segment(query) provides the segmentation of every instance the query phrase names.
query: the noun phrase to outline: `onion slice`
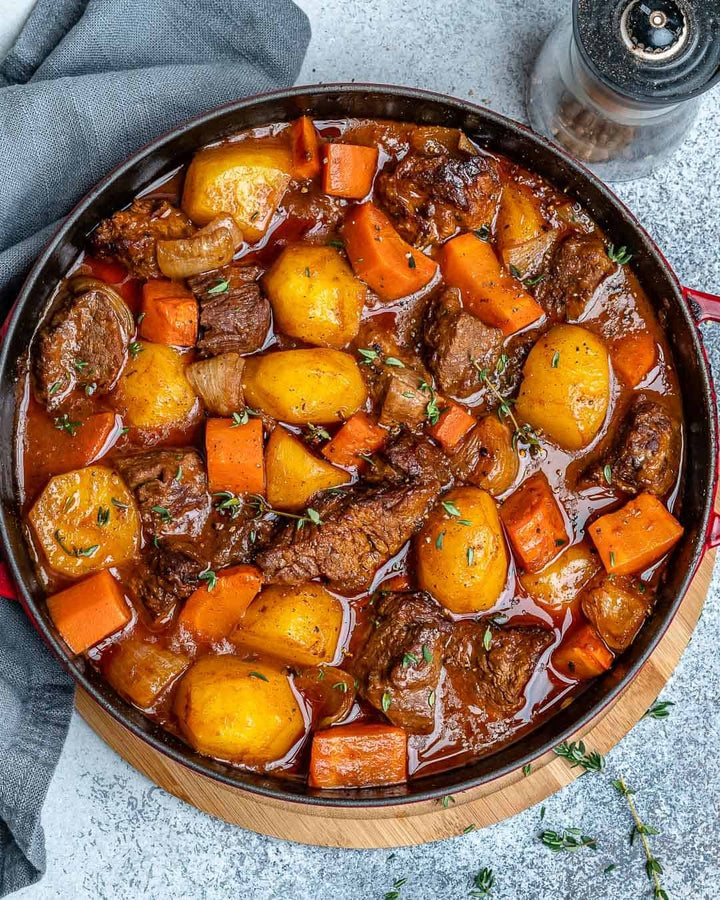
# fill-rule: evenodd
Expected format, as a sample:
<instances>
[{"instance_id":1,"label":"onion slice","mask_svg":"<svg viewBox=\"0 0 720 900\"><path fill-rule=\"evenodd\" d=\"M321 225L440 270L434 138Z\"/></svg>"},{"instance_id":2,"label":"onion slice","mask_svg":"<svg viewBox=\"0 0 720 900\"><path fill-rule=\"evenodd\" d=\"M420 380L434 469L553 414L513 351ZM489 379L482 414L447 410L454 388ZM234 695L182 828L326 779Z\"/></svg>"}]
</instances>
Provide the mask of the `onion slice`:
<instances>
[{"instance_id":1,"label":"onion slice","mask_svg":"<svg viewBox=\"0 0 720 900\"><path fill-rule=\"evenodd\" d=\"M192 363L186 368L186 375L190 383L201 398L209 413L228 418L234 413L242 413L245 407L242 380L244 360L238 353L230 352L218 356Z\"/></svg>"},{"instance_id":2,"label":"onion slice","mask_svg":"<svg viewBox=\"0 0 720 900\"><path fill-rule=\"evenodd\" d=\"M223 216L215 219L190 237L171 240L158 240L156 246L157 263L164 276L176 279L188 278L220 267L230 262L243 239L242 234L234 220L229 216Z\"/></svg>"},{"instance_id":3,"label":"onion slice","mask_svg":"<svg viewBox=\"0 0 720 900\"><path fill-rule=\"evenodd\" d=\"M355 683L353 677L341 669L331 666L319 666L305 670L294 677L294 683L311 707L314 728L326 728L345 718L350 711L355 701L356 693Z\"/></svg>"}]
</instances>

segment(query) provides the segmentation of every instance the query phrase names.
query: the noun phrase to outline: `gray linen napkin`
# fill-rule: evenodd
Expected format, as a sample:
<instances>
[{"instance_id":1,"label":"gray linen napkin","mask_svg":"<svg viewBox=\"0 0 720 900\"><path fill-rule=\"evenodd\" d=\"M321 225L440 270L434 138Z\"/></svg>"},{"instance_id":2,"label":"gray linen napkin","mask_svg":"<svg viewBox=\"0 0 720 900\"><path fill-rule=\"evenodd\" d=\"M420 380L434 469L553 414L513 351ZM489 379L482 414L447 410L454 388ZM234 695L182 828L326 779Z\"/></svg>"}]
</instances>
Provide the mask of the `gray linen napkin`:
<instances>
[{"instance_id":1,"label":"gray linen napkin","mask_svg":"<svg viewBox=\"0 0 720 900\"><path fill-rule=\"evenodd\" d=\"M306 16L289 0L40 0L0 67L0 312L4 318L30 265L68 210L101 176L151 139L194 115L236 98L292 84L297 76L311 35ZM67 731L72 705L72 684L35 633L18 604L0 597L0 897L38 880L45 869L44 839L40 821L41 808Z\"/></svg>"}]
</instances>

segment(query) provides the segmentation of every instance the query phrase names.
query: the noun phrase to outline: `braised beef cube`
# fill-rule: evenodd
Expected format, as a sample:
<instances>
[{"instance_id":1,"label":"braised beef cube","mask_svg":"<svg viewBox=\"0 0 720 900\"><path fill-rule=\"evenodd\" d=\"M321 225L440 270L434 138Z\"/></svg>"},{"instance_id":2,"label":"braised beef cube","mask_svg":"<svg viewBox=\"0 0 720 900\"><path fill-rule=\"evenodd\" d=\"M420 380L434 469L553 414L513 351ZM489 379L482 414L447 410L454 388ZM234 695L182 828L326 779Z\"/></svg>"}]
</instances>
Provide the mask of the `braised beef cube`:
<instances>
[{"instance_id":1,"label":"braised beef cube","mask_svg":"<svg viewBox=\"0 0 720 900\"><path fill-rule=\"evenodd\" d=\"M233 352L242 354L257 351L264 344L271 321L271 310L269 302L263 294L257 281L263 270L256 266L245 266L231 264L189 279L188 283L200 304L200 338L197 346L202 355L213 356Z\"/></svg>"},{"instance_id":2,"label":"braised beef cube","mask_svg":"<svg viewBox=\"0 0 720 900\"><path fill-rule=\"evenodd\" d=\"M567 318L574 320L579 319L602 283L619 268L608 258L603 242L593 234L572 235L559 244L552 256L549 271L546 278L538 285L535 296L549 318L556 321Z\"/></svg>"},{"instance_id":3,"label":"braised beef cube","mask_svg":"<svg viewBox=\"0 0 720 900\"><path fill-rule=\"evenodd\" d=\"M428 310L427 327L425 331L425 343L428 350L428 363L443 393L461 398L469 397L481 387L477 370L494 370L502 352L503 334L499 329L488 326L475 316L463 310L459 293L454 289L448 289L441 294Z\"/></svg>"},{"instance_id":4,"label":"braised beef cube","mask_svg":"<svg viewBox=\"0 0 720 900\"><path fill-rule=\"evenodd\" d=\"M50 411L58 409L75 389L84 389L87 394L102 395L110 390L120 374L126 361L129 343L135 329L134 318L124 301L111 287L95 279L76 277L67 284L67 296L53 315L48 325L40 331L32 356L32 365L36 398Z\"/></svg>"},{"instance_id":5,"label":"braised beef cube","mask_svg":"<svg viewBox=\"0 0 720 900\"><path fill-rule=\"evenodd\" d=\"M125 579L128 586L153 619L159 622L167 621L174 612L178 603L184 601L201 585L200 574L209 568L208 561L201 556L198 544L186 538L168 538L161 540L153 541L145 550L138 564L132 567Z\"/></svg>"},{"instance_id":6,"label":"braised beef cube","mask_svg":"<svg viewBox=\"0 0 720 900\"><path fill-rule=\"evenodd\" d=\"M491 225L496 213L501 191L497 163L490 157L479 154L456 159L447 155L423 156L410 153L392 171L381 173L376 182L378 199L394 220L397 229L405 239L420 247L442 242L461 230L472 230Z\"/></svg>"},{"instance_id":7,"label":"braised beef cube","mask_svg":"<svg viewBox=\"0 0 720 900\"><path fill-rule=\"evenodd\" d=\"M417 427L425 421L427 405L430 399L430 391L421 389L420 384L427 384L416 372L408 368L397 368L385 374L385 393L380 416L380 424L389 427L395 427L405 425L409 427Z\"/></svg>"},{"instance_id":8,"label":"braised beef cube","mask_svg":"<svg viewBox=\"0 0 720 900\"><path fill-rule=\"evenodd\" d=\"M134 493L140 512L143 525L147 533L162 537L172 535L184 535L197 537L203 530L210 511L210 501L205 467L198 453L193 450L167 450L148 451L116 460L116 465L128 486Z\"/></svg>"},{"instance_id":9,"label":"braised beef cube","mask_svg":"<svg viewBox=\"0 0 720 900\"><path fill-rule=\"evenodd\" d=\"M158 240L172 240L191 236L195 230L190 221L184 214L166 200L156 199L137 199L128 208L117 212L107 219L102 220L90 238L91 253L101 259L117 259L126 265L131 275L143 279L163 277L158 267L156 257L156 244Z\"/></svg>"},{"instance_id":10,"label":"braised beef cube","mask_svg":"<svg viewBox=\"0 0 720 900\"><path fill-rule=\"evenodd\" d=\"M654 592L634 577L600 574L582 591L581 602L583 612L594 625L606 645L613 651L622 652L631 644L651 610L654 603Z\"/></svg>"}]
</instances>

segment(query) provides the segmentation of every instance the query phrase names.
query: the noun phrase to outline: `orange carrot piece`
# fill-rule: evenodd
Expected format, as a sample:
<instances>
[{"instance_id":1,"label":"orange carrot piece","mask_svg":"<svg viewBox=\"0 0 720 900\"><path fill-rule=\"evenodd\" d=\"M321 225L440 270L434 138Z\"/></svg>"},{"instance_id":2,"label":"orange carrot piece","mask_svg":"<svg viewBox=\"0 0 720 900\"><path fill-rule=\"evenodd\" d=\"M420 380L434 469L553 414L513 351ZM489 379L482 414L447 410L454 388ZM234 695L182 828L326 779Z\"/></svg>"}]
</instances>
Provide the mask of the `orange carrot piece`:
<instances>
[{"instance_id":1,"label":"orange carrot piece","mask_svg":"<svg viewBox=\"0 0 720 900\"><path fill-rule=\"evenodd\" d=\"M525 291L519 281L505 271L490 244L471 233L465 233L445 243L440 252L440 264L445 281L460 290L465 308L487 324L501 329L505 335L510 335L539 320L544 314L543 310L530 294Z\"/></svg>"},{"instance_id":2,"label":"orange carrot piece","mask_svg":"<svg viewBox=\"0 0 720 900\"><path fill-rule=\"evenodd\" d=\"M180 347L190 347L195 345L198 332L198 310L197 303L192 293L179 282L163 279L147 281L142 287L142 308L139 329L140 337L151 342Z\"/></svg>"},{"instance_id":3,"label":"orange carrot piece","mask_svg":"<svg viewBox=\"0 0 720 900\"><path fill-rule=\"evenodd\" d=\"M442 411L439 419L436 424L429 429L431 436L437 440L446 451L451 452L475 424L477 420L460 405L452 401L446 401L446 408Z\"/></svg>"},{"instance_id":4,"label":"orange carrot piece","mask_svg":"<svg viewBox=\"0 0 720 900\"><path fill-rule=\"evenodd\" d=\"M539 471L526 480L503 504L499 513L518 562L527 573L537 572L553 559L568 542L566 527L561 510L544 474Z\"/></svg>"},{"instance_id":5,"label":"orange carrot piece","mask_svg":"<svg viewBox=\"0 0 720 900\"><path fill-rule=\"evenodd\" d=\"M652 335L646 331L641 331L624 336L611 347L611 356L614 369L626 385L631 388L635 388L657 363L657 344Z\"/></svg>"},{"instance_id":6,"label":"orange carrot piece","mask_svg":"<svg viewBox=\"0 0 720 900\"><path fill-rule=\"evenodd\" d=\"M90 256L85 255L82 265L89 268L93 276L111 285L117 285L124 281L128 275L128 271L125 265L116 261L98 259Z\"/></svg>"},{"instance_id":7,"label":"orange carrot piece","mask_svg":"<svg viewBox=\"0 0 720 900\"><path fill-rule=\"evenodd\" d=\"M381 583L380 588L381 590L386 591L405 592L411 589L410 579L407 573L401 573L393 576Z\"/></svg>"},{"instance_id":8,"label":"orange carrot piece","mask_svg":"<svg viewBox=\"0 0 720 900\"><path fill-rule=\"evenodd\" d=\"M117 291L124 300L134 315L138 313L140 309L142 296L141 289L143 284L137 279L131 277L120 283L114 286Z\"/></svg>"},{"instance_id":9,"label":"orange carrot piece","mask_svg":"<svg viewBox=\"0 0 720 900\"><path fill-rule=\"evenodd\" d=\"M209 485L211 492L228 491L235 494L248 493L265 494L265 473L263 451L263 425L259 418L250 419L246 424L237 425L230 419L212 418L207 420L205 440Z\"/></svg>"},{"instance_id":10,"label":"orange carrot piece","mask_svg":"<svg viewBox=\"0 0 720 900\"><path fill-rule=\"evenodd\" d=\"M658 561L671 550L683 534L683 527L656 496L644 492L617 510L600 517L590 525L589 532L607 571L614 574L625 575L640 573Z\"/></svg>"},{"instance_id":11,"label":"orange carrot piece","mask_svg":"<svg viewBox=\"0 0 720 900\"><path fill-rule=\"evenodd\" d=\"M608 649L593 626L589 623L585 623L576 628L567 636L563 640L560 646L553 655L552 662L555 668L564 676L578 680L585 680L599 676L610 668L614 657L612 652Z\"/></svg>"},{"instance_id":12,"label":"orange carrot piece","mask_svg":"<svg viewBox=\"0 0 720 900\"><path fill-rule=\"evenodd\" d=\"M290 137L293 175L300 179L309 179L318 175L321 167L320 158L320 150L318 136L311 118L304 116L297 119L290 128Z\"/></svg>"},{"instance_id":13,"label":"orange carrot piece","mask_svg":"<svg viewBox=\"0 0 720 900\"><path fill-rule=\"evenodd\" d=\"M125 626L130 621L131 615L120 585L107 569L95 574L48 598L47 603L50 615L62 638L74 654L79 654Z\"/></svg>"},{"instance_id":14,"label":"orange carrot piece","mask_svg":"<svg viewBox=\"0 0 720 900\"><path fill-rule=\"evenodd\" d=\"M218 641L229 635L242 618L246 610L261 588L262 580L261 572L255 566L245 565L238 565L217 572L217 581L211 589L207 583L194 591L185 604L177 621L198 638L209 641Z\"/></svg>"},{"instance_id":15,"label":"orange carrot piece","mask_svg":"<svg viewBox=\"0 0 720 900\"><path fill-rule=\"evenodd\" d=\"M370 192L375 174L379 155L377 148L341 143L330 143L323 146L323 191L328 195L361 200Z\"/></svg>"},{"instance_id":16,"label":"orange carrot piece","mask_svg":"<svg viewBox=\"0 0 720 900\"><path fill-rule=\"evenodd\" d=\"M309 783L311 787L326 788L366 787L401 783L407 780L407 735L402 728L381 724L352 724L330 728L315 733L312 744L309 775Z\"/></svg>"},{"instance_id":17,"label":"orange carrot piece","mask_svg":"<svg viewBox=\"0 0 720 900\"><path fill-rule=\"evenodd\" d=\"M369 455L383 447L389 433L379 425L365 412L358 412L349 418L327 445L324 446L321 452L332 463L346 467L357 466L362 463L361 455Z\"/></svg>"},{"instance_id":18,"label":"orange carrot piece","mask_svg":"<svg viewBox=\"0 0 720 900\"><path fill-rule=\"evenodd\" d=\"M432 280L438 269L437 263L402 239L385 214L370 202L352 208L346 217L343 230L346 252L356 275L370 286L382 300L394 300L417 292Z\"/></svg>"}]
</instances>

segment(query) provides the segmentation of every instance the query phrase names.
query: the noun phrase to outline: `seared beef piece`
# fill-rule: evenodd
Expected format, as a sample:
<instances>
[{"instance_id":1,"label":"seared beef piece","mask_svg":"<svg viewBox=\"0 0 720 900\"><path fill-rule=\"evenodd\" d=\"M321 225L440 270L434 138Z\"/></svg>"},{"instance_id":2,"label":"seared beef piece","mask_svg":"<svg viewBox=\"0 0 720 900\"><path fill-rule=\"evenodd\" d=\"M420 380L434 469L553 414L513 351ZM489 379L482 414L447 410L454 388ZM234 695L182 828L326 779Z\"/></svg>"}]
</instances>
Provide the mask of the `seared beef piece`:
<instances>
[{"instance_id":1,"label":"seared beef piece","mask_svg":"<svg viewBox=\"0 0 720 900\"><path fill-rule=\"evenodd\" d=\"M413 370L409 368L397 368L384 373L385 392L379 421L381 425L392 427L403 425L413 427L422 424L426 416L426 408L430 398L430 393L420 389L420 384L424 383L424 379Z\"/></svg>"},{"instance_id":2,"label":"seared beef piece","mask_svg":"<svg viewBox=\"0 0 720 900\"><path fill-rule=\"evenodd\" d=\"M136 327L131 312L120 296L110 287L95 279L78 277L70 280L67 287L68 295L39 335L32 359L36 398L52 412L77 388L84 388L87 392L99 395L108 392L120 374L125 363L128 345Z\"/></svg>"},{"instance_id":3,"label":"seared beef piece","mask_svg":"<svg viewBox=\"0 0 720 900\"><path fill-rule=\"evenodd\" d=\"M584 614L595 626L602 639L612 651L621 652L631 644L654 604L654 592L637 579L627 576L600 574L594 578L581 594L581 603Z\"/></svg>"},{"instance_id":4,"label":"seared beef piece","mask_svg":"<svg viewBox=\"0 0 720 900\"><path fill-rule=\"evenodd\" d=\"M535 293L535 297L550 319L557 320L566 318L577 319L581 316L600 284L617 270L617 266L609 258L602 242L598 237L591 235L573 235L565 239L556 249L552 257L549 271L546 278L539 284Z\"/></svg>"},{"instance_id":5,"label":"seared beef piece","mask_svg":"<svg viewBox=\"0 0 720 900\"><path fill-rule=\"evenodd\" d=\"M681 433L680 423L673 417L662 403L638 396L626 415L617 441L600 461L587 470L579 480L579 487L595 484L608 485L609 474L609 486L629 494L648 492L658 495L664 495L670 490L677 476L680 455Z\"/></svg>"},{"instance_id":6,"label":"seared beef piece","mask_svg":"<svg viewBox=\"0 0 720 900\"><path fill-rule=\"evenodd\" d=\"M390 172L381 173L376 182L379 200L394 220L398 231L411 243L422 247L448 239L459 230L471 230L491 225L497 210L501 189L497 163L489 156L477 155L456 159L446 155L424 156L409 154Z\"/></svg>"},{"instance_id":7,"label":"seared beef piece","mask_svg":"<svg viewBox=\"0 0 720 900\"><path fill-rule=\"evenodd\" d=\"M504 334L498 329L488 326L475 316L464 311L458 291L452 288L443 292L429 308L425 338L425 343L429 353L428 362L443 393L462 398L468 397L479 389L478 368L494 370L501 353Z\"/></svg>"},{"instance_id":8,"label":"seared beef piece","mask_svg":"<svg viewBox=\"0 0 720 900\"><path fill-rule=\"evenodd\" d=\"M263 570L266 580L272 583L299 583L321 576L329 581L335 589L350 594L369 588L377 569L396 554L422 523L439 495L442 485L441 467L432 462L443 458L441 452L424 441L406 439L388 453L389 470L399 479L406 478L409 483L370 487L362 485L336 495L325 495L312 503L324 523L318 526L307 523L299 530L293 521L285 525L271 548L258 556L258 564Z\"/></svg>"},{"instance_id":9,"label":"seared beef piece","mask_svg":"<svg viewBox=\"0 0 720 900\"><path fill-rule=\"evenodd\" d=\"M135 494L143 525L148 533L163 537L171 535L183 535L196 537L202 532L210 511L207 477L203 462L195 450L169 450L154 450L122 458L116 461L116 465L128 486Z\"/></svg>"},{"instance_id":10,"label":"seared beef piece","mask_svg":"<svg viewBox=\"0 0 720 900\"><path fill-rule=\"evenodd\" d=\"M156 258L156 240L169 240L188 237L196 231L188 218L166 200L156 199L138 199L127 209L121 210L101 222L90 238L90 247L92 254L102 259L117 258L126 265L131 275L143 279L162 277Z\"/></svg>"},{"instance_id":11,"label":"seared beef piece","mask_svg":"<svg viewBox=\"0 0 720 900\"><path fill-rule=\"evenodd\" d=\"M436 710L441 709L447 727L451 718L457 723L448 730L462 729L472 734L486 728L489 721L511 717L522 705L526 686L542 654L553 641L552 631L537 627L494 628L485 622L471 621L451 622L437 603L422 593L393 593L385 596L376 604L374 625L353 667L360 684L360 694L380 710L384 694L389 694L390 702L385 714L391 722L417 734L428 734L433 731ZM484 637L489 626L492 634L489 649L485 648ZM429 700L434 691L436 696L432 706Z\"/></svg>"},{"instance_id":12,"label":"seared beef piece","mask_svg":"<svg viewBox=\"0 0 720 900\"><path fill-rule=\"evenodd\" d=\"M213 356L229 352L250 353L259 349L264 343L271 322L271 311L269 301L262 293L257 281L263 271L260 267L231 264L189 279L188 283L200 302L200 338L197 346L202 355ZM213 293L216 287L228 282L227 290Z\"/></svg>"}]
</instances>

